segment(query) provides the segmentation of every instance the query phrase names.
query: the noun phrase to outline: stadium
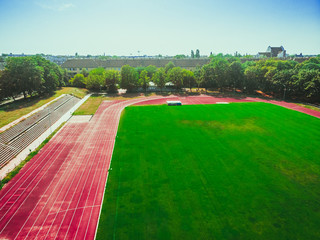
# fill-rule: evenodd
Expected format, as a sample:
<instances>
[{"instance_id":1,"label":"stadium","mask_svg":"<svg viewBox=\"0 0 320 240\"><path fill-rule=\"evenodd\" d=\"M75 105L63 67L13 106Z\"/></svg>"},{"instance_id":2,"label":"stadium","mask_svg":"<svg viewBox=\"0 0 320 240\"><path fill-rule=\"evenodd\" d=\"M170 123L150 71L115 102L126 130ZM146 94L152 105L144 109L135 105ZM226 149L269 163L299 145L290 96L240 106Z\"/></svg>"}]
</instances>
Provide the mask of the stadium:
<instances>
[{"instance_id":1,"label":"stadium","mask_svg":"<svg viewBox=\"0 0 320 240\"><path fill-rule=\"evenodd\" d=\"M320 153L318 146L320 133L319 112L285 102L252 98L221 98L208 95L190 96L170 96L164 97L160 96L142 97L126 100L107 100L102 102L92 118L82 120L75 114L38 153L20 171L0 192L1 206L1 237L11 239L95 239L206 239L277 239L292 238L315 239L319 236L318 226L319 162ZM67 96L54 103L54 107L69 100ZM299 222L309 222L303 226Z\"/></svg>"}]
</instances>

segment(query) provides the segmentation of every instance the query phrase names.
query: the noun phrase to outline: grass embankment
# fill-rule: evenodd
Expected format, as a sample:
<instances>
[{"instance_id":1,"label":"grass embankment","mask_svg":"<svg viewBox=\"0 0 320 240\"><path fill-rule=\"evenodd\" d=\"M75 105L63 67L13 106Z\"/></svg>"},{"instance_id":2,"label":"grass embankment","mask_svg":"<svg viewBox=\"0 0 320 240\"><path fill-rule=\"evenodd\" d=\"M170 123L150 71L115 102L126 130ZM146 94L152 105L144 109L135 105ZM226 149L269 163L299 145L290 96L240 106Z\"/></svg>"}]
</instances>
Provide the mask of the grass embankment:
<instances>
[{"instance_id":1,"label":"grass embankment","mask_svg":"<svg viewBox=\"0 0 320 240\"><path fill-rule=\"evenodd\" d=\"M0 181L0 190L2 189L4 185L10 181L13 177L19 173L19 172L27 162L29 162L34 156L38 154L38 153L50 140L63 126L66 123L64 122L53 132L33 151L27 156L25 160L24 160L17 166L4 178Z\"/></svg>"},{"instance_id":2,"label":"grass embankment","mask_svg":"<svg viewBox=\"0 0 320 240\"><path fill-rule=\"evenodd\" d=\"M74 88L66 87L65 87L60 90L57 90L54 95L48 96L30 98L26 99L22 99L0 106L0 127L2 127L19 118L27 114L49 102L62 95L63 94L72 94L77 97L82 98L87 94L87 90L85 89Z\"/></svg>"},{"instance_id":3,"label":"grass embankment","mask_svg":"<svg viewBox=\"0 0 320 240\"><path fill-rule=\"evenodd\" d=\"M320 192L320 120L314 117L267 103L233 103L228 105L193 105L177 107L159 106L135 106L126 108L120 123L110 171L98 230L97 239L249 239L320 239L320 210L319 206Z\"/></svg>"}]
</instances>

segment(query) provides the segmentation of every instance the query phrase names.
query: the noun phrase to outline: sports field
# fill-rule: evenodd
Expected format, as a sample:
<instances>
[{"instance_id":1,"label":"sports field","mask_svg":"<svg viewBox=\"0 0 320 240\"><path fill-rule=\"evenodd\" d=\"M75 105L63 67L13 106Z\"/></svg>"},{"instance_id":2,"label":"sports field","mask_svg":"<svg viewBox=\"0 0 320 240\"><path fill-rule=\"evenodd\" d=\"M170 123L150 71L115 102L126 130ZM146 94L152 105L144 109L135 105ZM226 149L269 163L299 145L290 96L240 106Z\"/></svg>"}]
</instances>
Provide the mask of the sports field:
<instances>
[{"instance_id":1,"label":"sports field","mask_svg":"<svg viewBox=\"0 0 320 240\"><path fill-rule=\"evenodd\" d=\"M320 119L267 103L232 103L225 105L194 105L174 107L162 106L135 106L126 108L121 119L115 145L98 231L97 239L320 239Z\"/></svg>"}]
</instances>

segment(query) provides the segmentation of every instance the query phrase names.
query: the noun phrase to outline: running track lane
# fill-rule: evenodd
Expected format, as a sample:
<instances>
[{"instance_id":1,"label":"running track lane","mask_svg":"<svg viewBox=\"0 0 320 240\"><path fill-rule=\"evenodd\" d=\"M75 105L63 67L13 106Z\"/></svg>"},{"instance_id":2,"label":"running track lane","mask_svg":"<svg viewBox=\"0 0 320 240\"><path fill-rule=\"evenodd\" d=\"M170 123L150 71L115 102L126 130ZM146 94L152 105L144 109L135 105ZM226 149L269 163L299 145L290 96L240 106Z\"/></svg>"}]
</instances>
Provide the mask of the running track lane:
<instances>
[{"instance_id":1,"label":"running track lane","mask_svg":"<svg viewBox=\"0 0 320 240\"><path fill-rule=\"evenodd\" d=\"M235 99L236 98L215 97L207 95L201 94L203 95L193 96L184 97L176 96L170 96L166 98L151 99L149 100L139 102L133 105L155 105L166 104L167 99L168 100L177 100L181 101L182 105L201 104L214 104L220 102L264 102L273 104L281 106L286 108L304 113L315 117L320 118L320 111L318 111L310 109L300 106L296 104L283 101L270 100L266 100L258 98L251 98L251 97Z\"/></svg>"},{"instance_id":2,"label":"running track lane","mask_svg":"<svg viewBox=\"0 0 320 240\"><path fill-rule=\"evenodd\" d=\"M142 101L159 97L149 97L151 98L136 99L125 101L104 101L89 123L67 123L45 147L0 191L0 239L94 239L109 167L121 112L124 107Z\"/></svg>"},{"instance_id":3,"label":"running track lane","mask_svg":"<svg viewBox=\"0 0 320 240\"><path fill-rule=\"evenodd\" d=\"M165 103L169 98L150 97L124 101L103 102L97 112L89 123L67 123L64 127L0 192L0 239L94 239L100 211L109 167L121 112L123 108L129 105L142 103L153 104ZM205 104L219 102L225 102L244 101L224 98L214 99L208 96L178 98L186 104ZM272 102L287 107L296 107L286 103ZM254 99L244 99L248 101L257 101Z\"/></svg>"}]
</instances>

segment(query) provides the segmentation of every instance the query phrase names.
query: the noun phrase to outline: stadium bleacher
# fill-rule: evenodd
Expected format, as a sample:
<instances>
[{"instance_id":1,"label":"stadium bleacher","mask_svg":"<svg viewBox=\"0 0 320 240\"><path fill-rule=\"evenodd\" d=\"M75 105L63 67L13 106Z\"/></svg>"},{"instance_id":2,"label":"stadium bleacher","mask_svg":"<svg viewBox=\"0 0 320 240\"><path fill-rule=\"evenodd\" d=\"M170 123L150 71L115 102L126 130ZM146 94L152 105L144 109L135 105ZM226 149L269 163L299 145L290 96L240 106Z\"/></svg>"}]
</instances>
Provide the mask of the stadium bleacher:
<instances>
[{"instance_id":1,"label":"stadium bleacher","mask_svg":"<svg viewBox=\"0 0 320 240\"><path fill-rule=\"evenodd\" d=\"M66 95L54 102L44 109L38 112L14 126L0 134L0 168L1 168L12 159L18 155L22 151L27 147L47 130L58 120L74 106L80 99L77 98L70 95Z\"/></svg>"}]
</instances>

